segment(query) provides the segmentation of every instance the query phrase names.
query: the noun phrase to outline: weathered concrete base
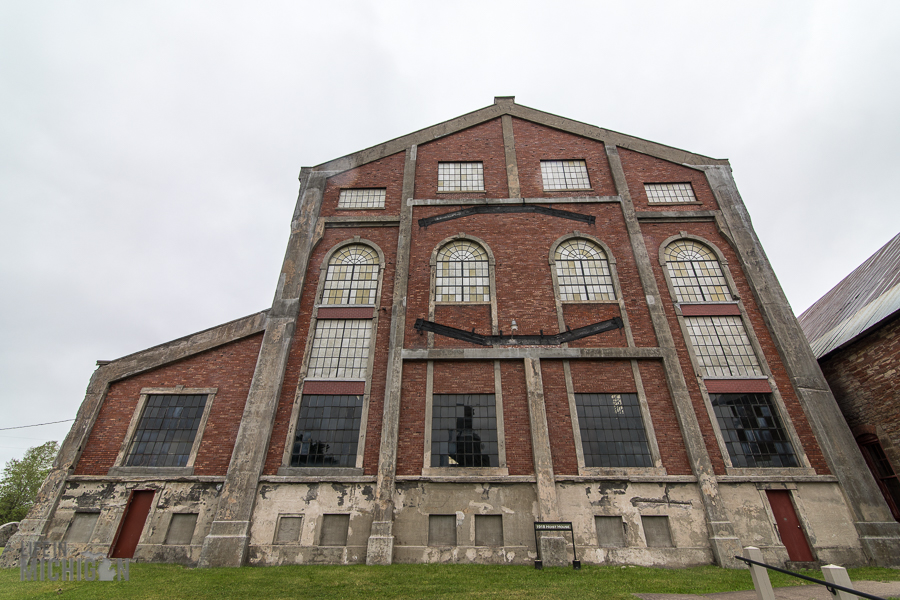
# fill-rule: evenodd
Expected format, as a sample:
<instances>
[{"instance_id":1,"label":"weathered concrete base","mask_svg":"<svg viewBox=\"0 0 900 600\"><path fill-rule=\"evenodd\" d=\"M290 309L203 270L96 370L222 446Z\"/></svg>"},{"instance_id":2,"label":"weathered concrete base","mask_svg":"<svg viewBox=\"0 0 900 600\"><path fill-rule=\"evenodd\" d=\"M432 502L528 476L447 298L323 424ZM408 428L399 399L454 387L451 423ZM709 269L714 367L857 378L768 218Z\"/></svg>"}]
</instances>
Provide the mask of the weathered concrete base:
<instances>
[{"instance_id":1,"label":"weathered concrete base","mask_svg":"<svg viewBox=\"0 0 900 600\"><path fill-rule=\"evenodd\" d=\"M864 524L866 531L879 530L880 535L861 535L859 539L866 554L875 565L887 567L900 567L900 536L897 531L900 527L897 522L871 523L857 524L857 528Z\"/></svg>"},{"instance_id":2,"label":"weathered concrete base","mask_svg":"<svg viewBox=\"0 0 900 600\"><path fill-rule=\"evenodd\" d=\"M569 565L567 546L567 540L561 536L543 536L539 538L540 550L540 557L544 567L560 567Z\"/></svg>"},{"instance_id":3,"label":"weathered concrete base","mask_svg":"<svg viewBox=\"0 0 900 600\"><path fill-rule=\"evenodd\" d=\"M394 538L392 534L392 522L388 521L381 521L372 523L372 533L369 538L367 546L366 559L366 564L371 565L388 565L392 563L394 542Z\"/></svg>"},{"instance_id":4,"label":"weathered concrete base","mask_svg":"<svg viewBox=\"0 0 900 600\"><path fill-rule=\"evenodd\" d=\"M248 553L249 535L217 535L212 533L204 538L200 559L197 566L202 568L207 567L239 567L245 565ZM223 524L219 522L213 525ZM218 529L214 525L213 530Z\"/></svg>"},{"instance_id":5,"label":"weathered concrete base","mask_svg":"<svg viewBox=\"0 0 900 600\"><path fill-rule=\"evenodd\" d=\"M737 560L733 557L741 555L742 549L740 541L737 537L710 537L709 542L717 564L723 568L738 569L745 568L745 563Z\"/></svg>"}]
</instances>

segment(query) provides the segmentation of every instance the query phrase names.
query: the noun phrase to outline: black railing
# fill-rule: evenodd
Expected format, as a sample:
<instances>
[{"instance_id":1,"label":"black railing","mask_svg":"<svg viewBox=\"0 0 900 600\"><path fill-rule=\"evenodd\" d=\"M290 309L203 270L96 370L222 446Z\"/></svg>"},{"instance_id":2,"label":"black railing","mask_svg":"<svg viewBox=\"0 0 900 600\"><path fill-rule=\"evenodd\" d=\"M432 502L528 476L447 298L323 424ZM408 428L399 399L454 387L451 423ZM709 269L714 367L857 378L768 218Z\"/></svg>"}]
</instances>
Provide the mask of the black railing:
<instances>
[{"instance_id":1,"label":"black railing","mask_svg":"<svg viewBox=\"0 0 900 600\"><path fill-rule=\"evenodd\" d=\"M749 564L760 566L768 569L776 571L825 586L828 591L835 596L835 590L840 590L864 598L871 600L885 600L887 599L875 595L869 594L850 588L797 573L740 556L733 557Z\"/></svg>"}]
</instances>

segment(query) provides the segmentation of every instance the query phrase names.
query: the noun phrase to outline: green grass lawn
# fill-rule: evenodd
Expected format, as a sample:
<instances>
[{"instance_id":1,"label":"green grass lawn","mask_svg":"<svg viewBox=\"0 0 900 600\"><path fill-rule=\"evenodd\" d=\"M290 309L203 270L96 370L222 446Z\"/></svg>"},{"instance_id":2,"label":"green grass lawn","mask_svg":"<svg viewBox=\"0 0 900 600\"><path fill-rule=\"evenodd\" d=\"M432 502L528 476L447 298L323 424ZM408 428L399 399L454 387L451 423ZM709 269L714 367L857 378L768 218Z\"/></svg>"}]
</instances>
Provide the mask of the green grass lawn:
<instances>
[{"instance_id":1,"label":"green grass lawn","mask_svg":"<svg viewBox=\"0 0 900 600\"><path fill-rule=\"evenodd\" d=\"M19 569L0 569L0 600L42 598L101 599L255 599L276 600L280 599L397 598L558 598L562 599L601 598L608 600L633 600L631 593L707 593L753 589L749 570L727 570L709 566L686 569L664 569L637 567L585 566L579 572L569 568L549 568L539 572L529 566L458 565L326 566L313 565L231 569L189 569L174 565L154 564L133 564L128 582L20 582ZM881 568L849 569L851 580L900 580L900 570ZM801 581L773 571L771 579L774 586L796 585ZM821 578L819 571L805 571L806 575Z\"/></svg>"}]
</instances>

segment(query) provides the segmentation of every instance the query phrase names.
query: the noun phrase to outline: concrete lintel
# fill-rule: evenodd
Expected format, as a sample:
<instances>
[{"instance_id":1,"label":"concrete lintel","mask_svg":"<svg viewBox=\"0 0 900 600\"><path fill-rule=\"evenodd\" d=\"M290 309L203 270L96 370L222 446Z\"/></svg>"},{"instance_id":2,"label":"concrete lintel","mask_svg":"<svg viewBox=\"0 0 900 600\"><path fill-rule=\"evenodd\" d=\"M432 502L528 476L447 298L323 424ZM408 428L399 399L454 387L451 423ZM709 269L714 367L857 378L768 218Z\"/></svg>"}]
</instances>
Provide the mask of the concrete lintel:
<instances>
[{"instance_id":1,"label":"concrete lintel","mask_svg":"<svg viewBox=\"0 0 900 600\"><path fill-rule=\"evenodd\" d=\"M97 483L134 483L157 482L177 482L200 483L219 483L224 482L226 476L186 476L164 475L117 476L73 475L69 475L66 482Z\"/></svg>"},{"instance_id":2,"label":"concrete lintel","mask_svg":"<svg viewBox=\"0 0 900 600\"><path fill-rule=\"evenodd\" d=\"M721 483L825 483L834 483L838 482L838 478L831 475L774 475L733 475L717 476L716 479Z\"/></svg>"},{"instance_id":3,"label":"concrete lintel","mask_svg":"<svg viewBox=\"0 0 900 600\"><path fill-rule=\"evenodd\" d=\"M477 348L415 350L402 350L402 360L512 360L535 359L659 359L663 357L659 348L654 347L606 348L549 348L545 347L487 348Z\"/></svg>"},{"instance_id":4,"label":"concrete lintel","mask_svg":"<svg viewBox=\"0 0 900 600\"><path fill-rule=\"evenodd\" d=\"M397 476L397 481L408 482L458 483L474 483L478 484L489 483L505 483L509 484L532 483L536 482L535 476L512 476L508 475L500 476L441 476L435 475L429 476L425 475L417 476Z\"/></svg>"},{"instance_id":5,"label":"concrete lintel","mask_svg":"<svg viewBox=\"0 0 900 600\"><path fill-rule=\"evenodd\" d=\"M408 199L407 204L411 206L448 206L471 205L500 205L533 204L543 204L616 203L621 201L620 196L584 196L580 197L546 197L524 198L515 197L507 198L473 198L453 199L449 198L427 199Z\"/></svg>"},{"instance_id":6,"label":"concrete lintel","mask_svg":"<svg viewBox=\"0 0 900 600\"><path fill-rule=\"evenodd\" d=\"M591 476L589 475L580 476L566 475L555 475L556 482L588 483L594 481L624 481L636 483L667 483L676 484L680 483L689 484L697 483L697 477L690 475L628 475L624 476L602 475Z\"/></svg>"},{"instance_id":7,"label":"concrete lintel","mask_svg":"<svg viewBox=\"0 0 900 600\"><path fill-rule=\"evenodd\" d=\"M337 216L327 217L323 218L326 228L349 227L398 227L400 223L399 217L391 215L387 216Z\"/></svg>"}]
</instances>

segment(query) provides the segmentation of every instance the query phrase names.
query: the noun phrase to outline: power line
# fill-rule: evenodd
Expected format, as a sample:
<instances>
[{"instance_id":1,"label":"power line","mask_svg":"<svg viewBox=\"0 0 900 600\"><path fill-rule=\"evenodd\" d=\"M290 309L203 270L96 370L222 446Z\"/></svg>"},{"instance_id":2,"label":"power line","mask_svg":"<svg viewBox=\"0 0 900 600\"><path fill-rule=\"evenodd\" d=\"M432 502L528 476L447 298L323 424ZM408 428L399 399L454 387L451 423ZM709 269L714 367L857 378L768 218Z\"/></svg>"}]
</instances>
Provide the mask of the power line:
<instances>
[{"instance_id":1,"label":"power line","mask_svg":"<svg viewBox=\"0 0 900 600\"><path fill-rule=\"evenodd\" d=\"M69 419L65 420L38 424L4 428L0 428L0 430L8 430L24 428L34 427L53 424L68 422L74 421L76 419Z\"/></svg>"}]
</instances>

